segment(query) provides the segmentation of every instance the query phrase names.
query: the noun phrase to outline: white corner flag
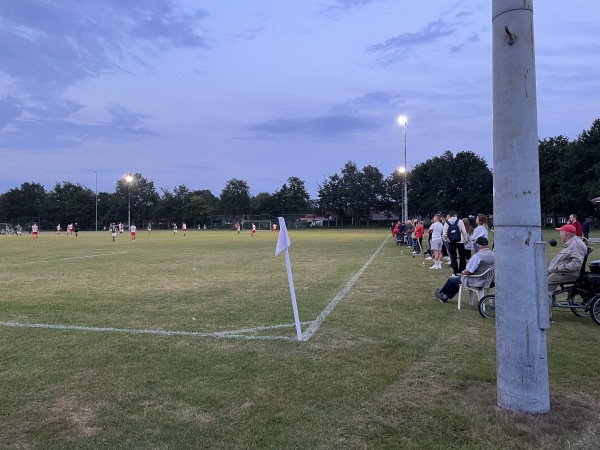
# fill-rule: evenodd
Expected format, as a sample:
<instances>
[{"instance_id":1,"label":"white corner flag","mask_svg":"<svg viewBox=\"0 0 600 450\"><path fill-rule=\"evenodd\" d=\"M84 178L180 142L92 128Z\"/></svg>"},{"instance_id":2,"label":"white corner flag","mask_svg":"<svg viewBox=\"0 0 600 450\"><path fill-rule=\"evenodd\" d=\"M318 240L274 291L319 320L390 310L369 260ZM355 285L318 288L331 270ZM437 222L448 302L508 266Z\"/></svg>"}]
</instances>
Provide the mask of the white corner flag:
<instances>
[{"instance_id":1,"label":"white corner flag","mask_svg":"<svg viewBox=\"0 0 600 450\"><path fill-rule=\"evenodd\" d=\"M291 243L287 230L285 223L284 217L278 217L279 223L280 232L278 238L275 254L276 256L284 250L290 247Z\"/></svg>"},{"instance_id":2,"label":"white corner flag","mask_svg":"<svg viewBox=\"0 0 600 450\"><path fill-rule=\"evenodd\" d=\"M290 291L297 334L298 340L302 341L302 335L299 318L292 274L291 270L291 266L289 258L288 249L290 247L291 243L287 230L284 217L278 217L280 231L276 247L275 254L276 256L284 250Z\"/></svg>"}]
</instances>

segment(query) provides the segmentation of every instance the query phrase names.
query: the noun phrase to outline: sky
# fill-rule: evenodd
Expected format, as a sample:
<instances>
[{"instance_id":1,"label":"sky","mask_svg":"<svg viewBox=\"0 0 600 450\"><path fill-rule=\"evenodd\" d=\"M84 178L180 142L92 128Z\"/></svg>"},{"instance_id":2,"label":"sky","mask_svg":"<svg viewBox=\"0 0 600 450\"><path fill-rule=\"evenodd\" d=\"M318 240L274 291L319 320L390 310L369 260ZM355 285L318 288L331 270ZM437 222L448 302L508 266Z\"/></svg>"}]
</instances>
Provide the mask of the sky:
<instances>
[{"instance_id":1,"label":"sky","mask_svg":"<svg viewBox=\"0 0 600 450\"><path fill-rule=\"evenodd\" d=\"M387 176L404 164L404 129L395 122L399 115L406 115L407 165L409 169L446 151L473 151L492 165L492 106L491 1L323 0L205 0L0 0L0 194L27 182L42 183L49 191L58 182L70 181L100 192L114 192L116 183L129 172L142 174L160 190L185 185L191 190L208 189L218 196L231 178L247 180L252 195L277 191L292 176L302 179L314 199L319 186L351 160L360 168L373 164ZM600 2L592 0L534 0L534 16L538 111L538 133L541 138L562 135L575 139L600 116Z\"/></svg>"}]
</instances>

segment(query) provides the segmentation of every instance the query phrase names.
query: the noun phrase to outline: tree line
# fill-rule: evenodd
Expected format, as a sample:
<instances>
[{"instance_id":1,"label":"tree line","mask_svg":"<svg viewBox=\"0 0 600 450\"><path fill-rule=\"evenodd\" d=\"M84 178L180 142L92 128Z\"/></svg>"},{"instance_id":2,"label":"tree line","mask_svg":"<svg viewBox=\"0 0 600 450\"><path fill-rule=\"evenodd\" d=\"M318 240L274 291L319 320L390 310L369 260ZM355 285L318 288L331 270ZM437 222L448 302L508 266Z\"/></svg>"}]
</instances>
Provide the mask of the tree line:
<instances>
[{"instance_id":1,"label":"tree line","mask_svg":"<svg viewBox=\"0 0 600 450\"><path fill-rule=\"evenodd\" d=\"M404 180L406 174L409 217L429 217L438 212L456 211L463 217L480 213L489 214L493 212L493 175L485 160L471 151L458 152L444 151L442 155L424 161L404 175L396 171L386 176L376 167L370 165L360 168L352 161L348 161L340 171L326 178L318 187L318 199L311 199L303 180L293 177L272 193L262 192L252 197L247 180L230 179L218 197L209 190L191 190L185 185L157 190L153 182L139 173L134 174L131 184L123 179L116 180L115 192L99 192L97 196L98 223L101 228L112 222L126 222L130 205L132 222L142 226L149 221L169 223L210 224L213 216L220 215L235 218L247 216L268 215L272 217L311 213L333 218L337 225L358 226L369 223L374 213L381 213L384 217L401 216ZM594 215L595 207L590 200L600 195L600 118L573 141L561 136L539 140L541 201L542 211L547 214L567 214L575 212L581 217ZM40 217L44 228L52 228L59 223L78 222L82 229L94 229L96 222L96 193L84 186L66 181L55 184L49 192L40 184L27 182L0 195L0 221L15 223L22 217Z\"/></svg>"}]
</instances>

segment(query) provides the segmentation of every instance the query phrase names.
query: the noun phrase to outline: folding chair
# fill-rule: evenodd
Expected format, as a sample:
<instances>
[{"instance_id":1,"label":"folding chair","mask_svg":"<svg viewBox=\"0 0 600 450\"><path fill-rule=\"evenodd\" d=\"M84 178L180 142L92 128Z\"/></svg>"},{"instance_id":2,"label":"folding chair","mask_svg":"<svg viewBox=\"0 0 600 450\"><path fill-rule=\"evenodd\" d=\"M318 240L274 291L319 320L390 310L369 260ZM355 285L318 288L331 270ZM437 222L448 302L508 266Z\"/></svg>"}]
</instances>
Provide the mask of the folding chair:
<instances>
[{"instance_id":1,"label":"folding chair","mask_svg":"<svg viewBox=\"0 0 600 450\"><path fill-rule=\"evenodd\" d=\"M492 287L494 282L494 268L490 267L485 271L481 274L477 275L462 276L461 283L458 294L458 309L461 310L461 301L462 297L463 287L469 291L469 304L472 305L474 304L474 294L476 293L479 301ZM481 278L485 279L484 285L481 287L472 287L465 284L465 280L475 279L477 278Z\"/></svg>"}]
</instances>

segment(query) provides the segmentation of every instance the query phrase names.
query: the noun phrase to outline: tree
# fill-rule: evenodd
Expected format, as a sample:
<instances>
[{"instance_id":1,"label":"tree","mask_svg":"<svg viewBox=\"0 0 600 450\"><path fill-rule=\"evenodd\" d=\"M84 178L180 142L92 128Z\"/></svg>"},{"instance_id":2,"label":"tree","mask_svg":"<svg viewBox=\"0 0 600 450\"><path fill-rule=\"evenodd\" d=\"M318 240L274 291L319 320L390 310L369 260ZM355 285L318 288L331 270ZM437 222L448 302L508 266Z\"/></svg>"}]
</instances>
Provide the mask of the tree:
<instances>
[{"instance_id":1,"label":"tree","mask_svg":"<svg viewBox=\"0 0 600 450\"><path fill-rule=\"evenodd\" d=\"M246 181L233 178L227 181L227 184L221 193L220 200L221 210L223 214L235 217L238 216L242 216L250 210L250 200L249 187Z\"/></svg>"},{"instance_id":2,"label":"tree","mask_svg":"<svg viewBox=\"0 0 600 450\"><path fill-rule=\"evenodd\" d=\"M193 220L197 222L205 224L209 223L214 210L206 201L203 196L197 195L192 195L186 203L183 209L183 214L184 220L189 221Z\"/></svg>"},{"instance_id":3,"label":"tree","mask_svg":"<svg viewBox=\"0 0 600 450\"><path fill-rule=\"evenodd\" d=\"M63 226L69 223L78 223L82 229L89 228L95 228L95 193L90 189L79 184L67 182L56 183L52 191L48 192L47 197L47 210L46 217L51 224L62 224Z\"/></svg>"},{"instance_id":4,"label":"tree","mask_svg":"<svg viewBox=\"0 0 600 450\"><path fill-rule=\"evenodd\" d=\"M561 135L556 137L548 138L539 141L538 147L539 151L540 193L541 211L546 212L553 213L555 217L553 222L556 223L556 213L567 210L570 203L570 198L569 191L563 189L566 167L565 161L568 159L569 148L571 144L567 137Z\"/></svg>"},{"instance_id":5,"label":"tree","mask_svg":"<svg viewBox=\"0 0 600 450\"><path fill-rule=\"evenodd\" d=\"M305 213L309 209L310 201L310 196L306 190L304 181L303 181L296 177L290 177L284 185L277 191L273 195L275 214L272 215L297 214Z\"/></svg>"},{"instance_id":6,"label":"tree","mask_svg":"<svg viewBox=\"0 0 600 450\"><path fill-rule=\"evenodd\" d=\"M275 200L274 195L269 194L268 192L262 192L251 198L251 207L250 212L252 215L256 215L267 214L273 216L278 216L278 209L275 205Z\"/></svg>"},{"instance_id":7,"label":"tree","mask_svg":"<svg viewBox=\"0 0 600 450\"><path fill-rule=\"evenodd\" d=\"M463 217L473 214L481 213L488 214L493 211L493 178L492 173L484 159L472 152L458 152L455 158L451 151L446 151L439 157L434 157L416 166L408 175L409 188L408 195L412 215L420 215L429 217L437 212L455 210Z\"/></svg>"},{"instance_id":8,"label":"tree","mask_svg":"<svg viewBox=\"0 0 600 450\"><path fill-rule=\"evenodd\" d=\"M11 189L0 197L0 217L15 221L22 217L42 217L42 221L44 215L47 196L44 186L40 184L26 182L21 184L20 188Z\"/></svg>"}]
</instances>

